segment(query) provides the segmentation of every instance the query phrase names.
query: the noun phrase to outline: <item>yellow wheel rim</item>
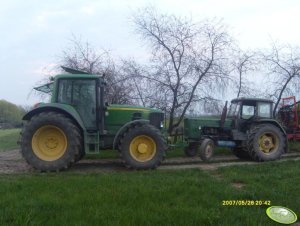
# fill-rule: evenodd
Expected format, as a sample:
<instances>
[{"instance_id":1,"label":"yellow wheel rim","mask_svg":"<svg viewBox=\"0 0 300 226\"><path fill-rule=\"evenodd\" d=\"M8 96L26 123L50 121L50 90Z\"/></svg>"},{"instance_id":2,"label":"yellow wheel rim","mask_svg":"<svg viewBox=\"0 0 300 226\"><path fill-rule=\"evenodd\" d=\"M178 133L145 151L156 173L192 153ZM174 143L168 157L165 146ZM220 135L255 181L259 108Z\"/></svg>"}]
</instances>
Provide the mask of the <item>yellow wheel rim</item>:
<instances>
[{"instance_id":1,"label":"yellow wheel rim","mask_svg":"<svg viewBox=\"0 0 300 226\"><path fill-rule=\"evenodd\" d=\"M261 135L258 141L259 143L259 149L263 152L268 154L274 151L276 151L279 145L279 137L272 133L263 133L265 134Z\"/></svg>"},{"instance_id":2,"label":"yellow wheel rim","mask_svg":"<svg viewBox=\"0 0 300 226\"><path fill-rule=\"evenodd\" d=\"M133 158L137 161L141 162L145 162L151 160L154 156L156 153L157 149L155 141L150 137L145 135L141 135L136 137L131 141L129 148L130 153Z\"/></svg>"},{"instance_id":3,"label":"yellow wheel rim","mask_svg":"<svg viewBox=\"0 0 300 226\"><path fill-rule=\"evenodd\" d=\"M57 160L63 156L66 151L67 147L67 139L65 133L59 128L55 126L49 125L45 125L47 126L43 126L37 130L34 134L32 138L32 148L35 155L42 160L47 161L53 161Z\"/></svg>"}]
</instances>

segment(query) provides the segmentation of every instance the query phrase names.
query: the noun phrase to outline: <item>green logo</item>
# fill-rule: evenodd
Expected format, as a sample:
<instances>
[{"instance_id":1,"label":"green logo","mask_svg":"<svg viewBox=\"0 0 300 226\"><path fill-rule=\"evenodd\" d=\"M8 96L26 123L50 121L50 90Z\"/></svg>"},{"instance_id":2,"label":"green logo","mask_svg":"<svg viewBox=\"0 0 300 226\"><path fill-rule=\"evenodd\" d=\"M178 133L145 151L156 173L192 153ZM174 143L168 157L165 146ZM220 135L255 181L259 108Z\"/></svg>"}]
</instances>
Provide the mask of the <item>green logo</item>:
<instances>
[{"instance_id":1,"label":"green logo","mask_svg":"<svg viewBox=\"0 0 300 226\"><path fill-rule=\"evenodd\" d=\"M291 210L285 207L277 206L270 206L266 211L268 217L277 222L283 224L291 224L297 221L297 215Z\"/></svg>"}]
</instances>

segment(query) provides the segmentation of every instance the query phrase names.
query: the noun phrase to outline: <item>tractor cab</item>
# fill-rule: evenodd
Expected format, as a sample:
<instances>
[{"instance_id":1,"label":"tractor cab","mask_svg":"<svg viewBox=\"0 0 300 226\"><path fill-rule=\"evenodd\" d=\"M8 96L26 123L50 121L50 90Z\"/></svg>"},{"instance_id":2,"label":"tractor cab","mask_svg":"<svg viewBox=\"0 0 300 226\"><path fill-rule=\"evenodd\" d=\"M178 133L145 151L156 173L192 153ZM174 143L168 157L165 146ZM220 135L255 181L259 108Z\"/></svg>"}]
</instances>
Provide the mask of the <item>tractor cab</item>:
<instances>
[{"instance_id":1,"label":"tractor cab","mask_svg":"<svg viewBox=\"0 0 300 226\"><path fill-rule=\"evenodd\" d=\"M244 132L248 129L249 129L249 125L256 121L266 119L273 119L272 115L273 103L271 100L256 98L237 98L232 100L227 115L227 119L231 119L232 121L232 129L237 129Z\"/></svg>"}]
</instances>

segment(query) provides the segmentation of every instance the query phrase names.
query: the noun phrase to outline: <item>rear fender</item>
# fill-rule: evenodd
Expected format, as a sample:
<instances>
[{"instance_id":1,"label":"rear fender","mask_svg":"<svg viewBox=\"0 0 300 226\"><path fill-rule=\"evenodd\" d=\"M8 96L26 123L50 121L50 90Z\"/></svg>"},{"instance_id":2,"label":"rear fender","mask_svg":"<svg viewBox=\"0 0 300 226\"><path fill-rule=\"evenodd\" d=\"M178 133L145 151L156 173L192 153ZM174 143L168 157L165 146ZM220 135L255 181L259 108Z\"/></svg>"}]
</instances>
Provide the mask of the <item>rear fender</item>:
<instances>
[{"instance_id":1,"label":"rear fender","mask_svg":"<svg viewBox=\"0 0 300 226\"><path fill-rule=\"evenodd\" d=\"M30 111L26 114L23 116L22 120L29 120L34 116L40 113L45 112L49 112L49 111L61 113L66 115L72 119L79 127L83 131L85 131L85 127L83 122L79 114L78 113L72 106L68 105L61 104L55 103L50 103L48 104L44 104L37 107Z\"/></svg>"},{"instance_id":2,"label":"rear fender","mask_svg":"<svg viewBox=\"0 0 300 226\"><path fill-rule=\"evenodd\" d=\"M273 119L260 119L257 121L259 124L266 123L272 124L277 127L283 132L286 137L287 135L287 134L283 127L282 126L279 122Z\"/></svg>"}]
</instances>

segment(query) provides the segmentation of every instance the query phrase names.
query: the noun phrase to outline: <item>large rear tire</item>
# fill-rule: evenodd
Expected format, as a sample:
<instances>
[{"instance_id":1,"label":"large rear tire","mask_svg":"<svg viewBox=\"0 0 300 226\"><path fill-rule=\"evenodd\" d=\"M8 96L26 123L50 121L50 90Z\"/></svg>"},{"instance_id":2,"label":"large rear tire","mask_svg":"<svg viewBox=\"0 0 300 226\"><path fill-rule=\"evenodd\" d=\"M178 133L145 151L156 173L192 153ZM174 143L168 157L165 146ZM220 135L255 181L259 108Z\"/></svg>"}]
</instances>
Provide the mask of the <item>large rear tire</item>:
<instances>
[{"instance_id":1,"label":"large rear tire","mask_svg":"<svg viewBox=\"0 0 300 226\"><path fill-rule=\"evenodd\" d=\"M27 122L22 131L21 144L21 152L26 161L35 168L42 171L57 171L66 169L81 157L82 145L82 137L79 129L71 119L62 114L55 112L44 112L34 116Z\"/></svg>"},{"instance_id":2,"label":"large rear tire","mask_svg":"<svg viewBox=\"0 0 300 226\"><path fill-rule=\"evenodd\" d=\"M153 169L160 165L163 160L165 156L165 151L167 146L159 130L151 125L145 124L143 125L136 125L128 130L123 136L120 142L119 148L121 152L121 156L123 160L126 167L134 169Z\"/></svg>"},{"instance_id":3,"label":"large rear tire","mask_svg":"<svg viewBox=\"0 0 300 226\"><path fill-rule=\"evenodd\" d=\"M284 152L286 143L285 136L281 130L277 127L271 124L260 124L250 129L247 144L248 142L248 152L253 160L258 161L270 161L274 160L279 159Z\"/></svg>"}]
</instances>

